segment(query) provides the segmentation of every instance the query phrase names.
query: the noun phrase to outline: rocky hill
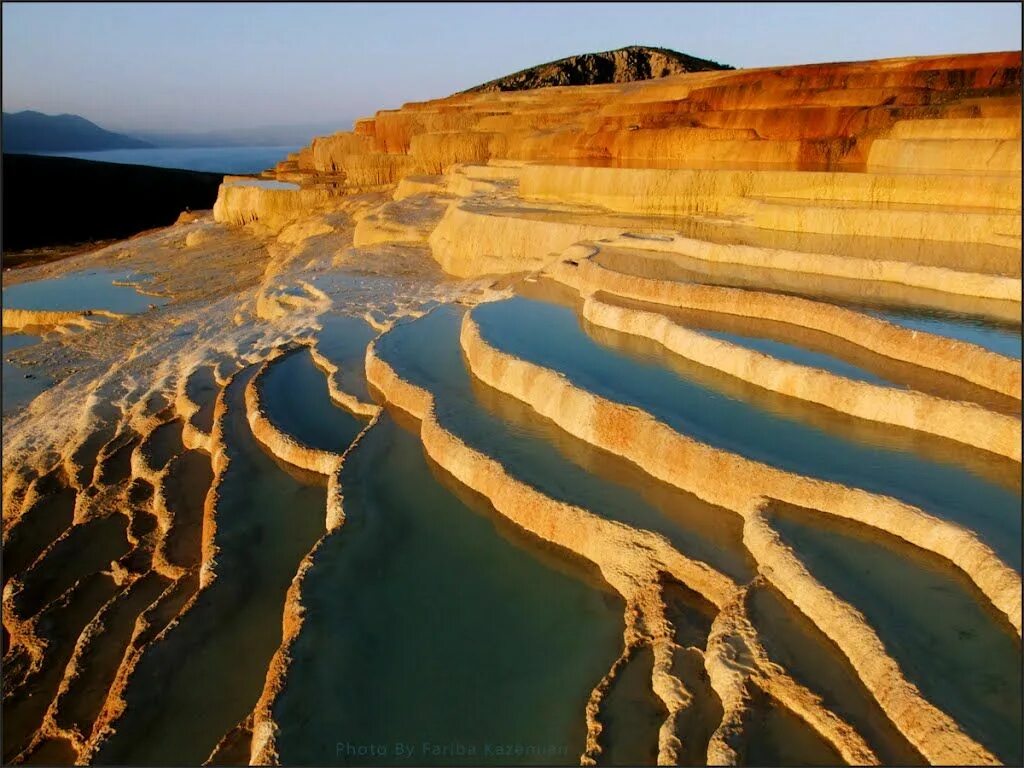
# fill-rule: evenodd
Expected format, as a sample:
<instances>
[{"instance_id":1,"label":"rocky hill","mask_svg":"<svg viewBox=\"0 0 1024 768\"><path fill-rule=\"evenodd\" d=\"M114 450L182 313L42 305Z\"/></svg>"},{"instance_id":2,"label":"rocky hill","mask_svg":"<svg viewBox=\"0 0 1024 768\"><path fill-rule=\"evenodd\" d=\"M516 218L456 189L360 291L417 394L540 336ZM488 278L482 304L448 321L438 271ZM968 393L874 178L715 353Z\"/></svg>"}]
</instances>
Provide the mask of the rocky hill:
<instances>
[{"instance_id":1,"label":"rocky hill","mask_svg":"<svg viewBox=\"0 0 1024 768\"><path fill-rule=\"evenodd\" d=\"M525 69L468 89L465 93L530 90L544 87L586 85L628 82L654 79L676 74L715 70L730 70L731 66L691 56L668 49L639 46L629 46L610 51L572 56Z\"/></svg>"}]
</instances>

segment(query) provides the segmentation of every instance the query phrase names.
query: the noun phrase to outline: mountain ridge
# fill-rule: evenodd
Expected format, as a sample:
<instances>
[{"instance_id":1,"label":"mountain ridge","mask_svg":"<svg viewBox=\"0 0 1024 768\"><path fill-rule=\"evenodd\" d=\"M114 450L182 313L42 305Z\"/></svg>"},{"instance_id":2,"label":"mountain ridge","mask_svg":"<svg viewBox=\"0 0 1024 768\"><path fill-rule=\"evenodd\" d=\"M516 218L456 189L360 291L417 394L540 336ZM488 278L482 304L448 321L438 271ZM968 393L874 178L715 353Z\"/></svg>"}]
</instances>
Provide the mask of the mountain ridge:
<instances>
[{"instance_id":1,"label":"mountain ridge","mask_svg":"<svg viewBox=\"0 0 1024 768\"><path fill-rule=\"evenodd\" d=\"M49 115L33 110L25 110L18 112L2 112L2 148L5 153L60 151L81 151L115 149L151 148L154 144L123 134L109 131L78 115L71 114Z\"/></svg>"}]
</instances>

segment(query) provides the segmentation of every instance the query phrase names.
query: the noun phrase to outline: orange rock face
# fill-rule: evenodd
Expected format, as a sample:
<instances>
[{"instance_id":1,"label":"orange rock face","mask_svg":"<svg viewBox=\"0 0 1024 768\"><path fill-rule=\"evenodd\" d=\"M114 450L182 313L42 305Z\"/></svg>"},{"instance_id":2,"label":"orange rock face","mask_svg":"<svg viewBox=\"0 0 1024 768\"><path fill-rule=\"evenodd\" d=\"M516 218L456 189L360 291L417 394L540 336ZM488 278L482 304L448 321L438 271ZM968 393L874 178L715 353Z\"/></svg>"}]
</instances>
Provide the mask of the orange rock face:
<instances>
[{"instance_id":1,"label":"orange rock face","mask_svg":"<svg viewBox=\"0 0 1024 768\"><path fill-rule=\"evenodd\" d=\"M645 82L511 92L466 93L432 101L412 103L356 122L354 131L319 138L278 171L297 169L316 174L351 176L357 184L378 176L392 179L413 173L436 173L456 162L481 162L494 158L597 164L682 167L767 165L803 169L858 169L869 165L890 166L903 149L910 149L918 165L969 171L957 150L986 151L997 158L997 170L1020 171L1020 113L1021 53L1008 52L683 74ZM965 134L953 137L938 126L957 119L965 121ZM873 145L881 138L885 143L873 156ZM955 144L965 139L976 143L972 148ZM900 127L912 122L912 132Z\"/></svg>"}]
</instances>

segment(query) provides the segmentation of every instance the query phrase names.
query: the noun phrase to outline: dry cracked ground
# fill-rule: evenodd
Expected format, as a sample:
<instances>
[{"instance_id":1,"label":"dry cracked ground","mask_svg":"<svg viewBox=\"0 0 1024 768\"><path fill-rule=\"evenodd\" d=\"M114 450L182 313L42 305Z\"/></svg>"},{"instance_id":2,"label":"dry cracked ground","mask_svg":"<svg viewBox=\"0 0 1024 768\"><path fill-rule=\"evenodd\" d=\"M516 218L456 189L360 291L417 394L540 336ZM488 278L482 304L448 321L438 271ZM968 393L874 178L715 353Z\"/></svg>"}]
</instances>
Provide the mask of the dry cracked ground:
<instances>
[{"instance_id":1,"label":"dry cracked ground","mask_svg":"<svg viewBox=\"0 0 1024 768\"><path fill-rule=\"evenodd\" d=\"M226 178L214 210L84 256L4 274L3 470L3 759L5 763L188 764L1021 764L1021 54L1011 53L675 75L646 83L466 94L381 112L286 159L262 178Z\"/></svg>"}]
</instances>

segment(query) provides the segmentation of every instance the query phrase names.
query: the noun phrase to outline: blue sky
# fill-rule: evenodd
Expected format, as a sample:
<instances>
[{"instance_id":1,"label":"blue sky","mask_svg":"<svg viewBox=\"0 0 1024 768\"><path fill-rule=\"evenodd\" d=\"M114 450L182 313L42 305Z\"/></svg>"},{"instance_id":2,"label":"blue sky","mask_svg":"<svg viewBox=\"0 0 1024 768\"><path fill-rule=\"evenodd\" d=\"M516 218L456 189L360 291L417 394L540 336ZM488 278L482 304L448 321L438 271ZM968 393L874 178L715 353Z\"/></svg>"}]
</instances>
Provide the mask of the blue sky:
<instances>
[{"instance_id":1,"label":"blue sky","mask_svg":"<svg viewBox=\"0 0 1024 768\"><path fill-rule=\"evenodd\" d=\"M113 129L218 130L250 125L340 122L414 100L440 97L521 68L572 54L638 44L661 46L743 67L850 60L907 55L1021 49L1021 7L1018 3L834 4L370 4L27 4L3 3L3 109L9 111L24 109L77 113Z\"/></svg>"}]
</instances>

